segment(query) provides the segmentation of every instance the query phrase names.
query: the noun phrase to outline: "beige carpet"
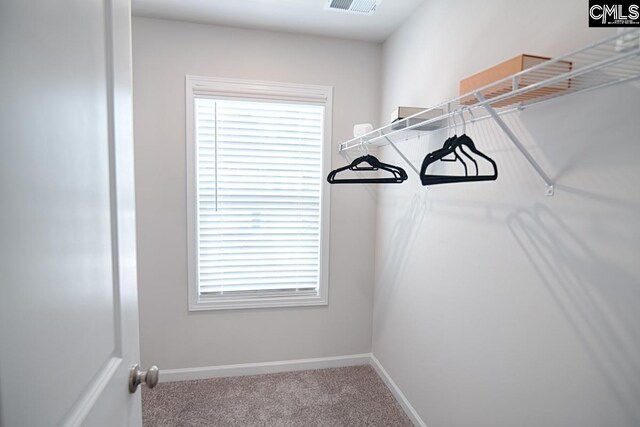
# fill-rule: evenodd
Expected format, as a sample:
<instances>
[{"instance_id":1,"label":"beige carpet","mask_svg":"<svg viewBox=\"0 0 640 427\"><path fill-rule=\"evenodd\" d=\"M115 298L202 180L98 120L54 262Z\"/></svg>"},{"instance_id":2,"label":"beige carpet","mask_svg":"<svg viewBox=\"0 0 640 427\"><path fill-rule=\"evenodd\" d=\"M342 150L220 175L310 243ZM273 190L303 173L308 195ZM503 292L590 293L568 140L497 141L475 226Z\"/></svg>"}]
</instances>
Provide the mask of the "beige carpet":
<instances>
[{"instance_id":1,"label":"beige carpet","mask_svg":"<svg viewBox=\"0 0 640 427\"><path fill-rule=\"evenodd\" d=\"M202 380L161 383L153 389L142 388L143 422L144 427L211 426L236 426L249 427L253 426L286 427L301 426L343 427L352 426L409 427L413 425L371 366L351 367Z\"/></svg>"}]
</instances>

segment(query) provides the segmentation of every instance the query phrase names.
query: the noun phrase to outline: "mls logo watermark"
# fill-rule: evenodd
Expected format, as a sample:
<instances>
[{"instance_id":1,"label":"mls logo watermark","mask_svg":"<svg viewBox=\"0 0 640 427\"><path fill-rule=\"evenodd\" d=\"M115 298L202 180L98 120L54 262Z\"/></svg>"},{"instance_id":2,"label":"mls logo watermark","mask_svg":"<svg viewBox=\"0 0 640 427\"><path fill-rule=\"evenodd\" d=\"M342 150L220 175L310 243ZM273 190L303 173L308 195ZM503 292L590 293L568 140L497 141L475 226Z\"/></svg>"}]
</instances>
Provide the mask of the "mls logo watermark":
<instances>
[{"instance_id":1,"label":"mls logo watermark","mask_svg":"<svg viewBox=\"0 0 640 427\"><path fill-rule=\"evenodd\" d=\"M640 0L630 1L615 1L589 0L589 27L640 27Z\"/></svg>"}]
</instances>

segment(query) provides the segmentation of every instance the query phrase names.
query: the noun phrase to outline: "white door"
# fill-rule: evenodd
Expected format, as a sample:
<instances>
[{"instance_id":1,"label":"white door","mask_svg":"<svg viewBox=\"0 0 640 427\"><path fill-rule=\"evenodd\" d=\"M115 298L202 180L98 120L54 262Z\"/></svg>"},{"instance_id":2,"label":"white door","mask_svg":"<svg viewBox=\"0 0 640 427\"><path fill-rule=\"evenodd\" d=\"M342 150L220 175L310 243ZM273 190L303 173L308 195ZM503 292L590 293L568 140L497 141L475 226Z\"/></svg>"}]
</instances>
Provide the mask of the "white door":
<instances>
[{"instance_id":1,"label":"white door","mask_svg":"<svg viewBox=\"0 0 640 427\"><path fill-rule=\"evenodd\" d=\"M0 426L5 427L75 425L110 426L141 425L140 393L130 394L127 385L130 366L139 360L138 338L131 94L130 9L129 0L0 0Z\"/></svg>"}]
</instances>

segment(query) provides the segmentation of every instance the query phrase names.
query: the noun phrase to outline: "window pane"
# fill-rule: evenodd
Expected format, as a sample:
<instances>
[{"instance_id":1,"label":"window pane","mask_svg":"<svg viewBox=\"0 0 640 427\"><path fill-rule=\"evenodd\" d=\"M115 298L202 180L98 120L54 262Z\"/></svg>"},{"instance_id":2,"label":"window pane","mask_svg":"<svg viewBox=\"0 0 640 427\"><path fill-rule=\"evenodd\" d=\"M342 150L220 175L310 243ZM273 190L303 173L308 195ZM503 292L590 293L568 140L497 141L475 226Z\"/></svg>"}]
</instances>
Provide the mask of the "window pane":
<instances>
[{"instance_id":1,"label":"window pane","mask_svg":"<svg viewBox=\"0 0 640 427\"><path fill-rule=\"evenodd\" d=\"M312 105L196 98L198 192L198 268L199 290L201 294L240 291L313 289L317 291L319 283L321 167L322 138L324 107Z\"/></svg>"}]
</instances>

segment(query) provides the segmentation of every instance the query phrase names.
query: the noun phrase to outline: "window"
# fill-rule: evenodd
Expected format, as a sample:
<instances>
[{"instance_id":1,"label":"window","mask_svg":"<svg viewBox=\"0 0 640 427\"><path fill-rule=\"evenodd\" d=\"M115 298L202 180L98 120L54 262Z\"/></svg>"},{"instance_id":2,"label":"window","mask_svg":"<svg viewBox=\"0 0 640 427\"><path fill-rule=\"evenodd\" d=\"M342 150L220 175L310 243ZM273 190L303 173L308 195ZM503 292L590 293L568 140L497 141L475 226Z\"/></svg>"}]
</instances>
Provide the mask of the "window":
<instances>
[{"instance_id":1,"label":"window","mask_svg":"<svg viewBox=\"0 0 640 427\"><path fill-rule=\"evenodd\" d=\"M329 171L330 148L329 144L332 88L328 87L193 77L187 75L187 168L189 308L195 310L311 305L327 304L328 299L329 191L325 178Z\"/></svg>"}]
</instances>

